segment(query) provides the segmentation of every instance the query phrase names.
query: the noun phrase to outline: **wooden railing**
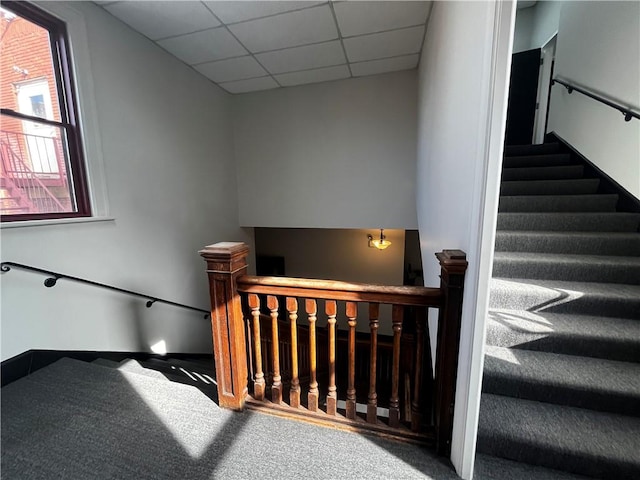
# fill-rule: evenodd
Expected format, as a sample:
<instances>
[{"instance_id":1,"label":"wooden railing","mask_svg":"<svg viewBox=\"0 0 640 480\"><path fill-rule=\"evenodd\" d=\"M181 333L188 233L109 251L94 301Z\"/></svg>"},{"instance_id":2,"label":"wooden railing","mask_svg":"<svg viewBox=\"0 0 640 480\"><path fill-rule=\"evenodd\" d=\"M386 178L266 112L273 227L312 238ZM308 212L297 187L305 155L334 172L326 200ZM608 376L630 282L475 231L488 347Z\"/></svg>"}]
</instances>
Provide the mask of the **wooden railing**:
<instances>
[{"instance_id":1,"label":"wooden railing","mask_svg":"<svg viewBox=\"0 0 640 480\"><path fill-rule=\"evenodd\" d=\"M467 265L465 254L458 250L446 250L436 255L441 265L441 284L439 288L376 285L294 278L246 276L248 248L245 244L224 242L209 246L200 252L207 262L212 306L212 327L220 406L235 409L251 408L266 409L279 415L303 417L307 421L329 423L351 429L371 430L433 444L439 453L447 456L450 451L464 277ZM432 369L430 342L427 314L429 308L439 309L435 369ZM358 332L358 304L367 304L366 333ZM380 319L380 304L391 304L391 319ZM346 320L346 330L338 330L338 320ZM392 335L379 335L381 325ZM326 328L317 325L326 322Z\"/></svg>"}]
</instances>

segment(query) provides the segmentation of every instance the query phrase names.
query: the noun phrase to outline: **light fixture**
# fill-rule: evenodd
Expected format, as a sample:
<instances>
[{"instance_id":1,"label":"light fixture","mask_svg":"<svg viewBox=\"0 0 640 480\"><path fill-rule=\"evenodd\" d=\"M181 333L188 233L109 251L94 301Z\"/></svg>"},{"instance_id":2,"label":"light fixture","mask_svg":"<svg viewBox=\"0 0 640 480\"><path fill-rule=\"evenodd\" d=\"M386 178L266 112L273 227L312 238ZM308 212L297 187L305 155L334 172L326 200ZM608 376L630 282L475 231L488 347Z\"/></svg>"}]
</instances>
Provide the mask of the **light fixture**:
<instances>
[{"instance_id":1,"label":"light fixture","mask_svg":"<svg viewBox=\"0 0 640 480\"><path fill-rule=\"evenodd\" d=\"M376 248L380 250L383 250L390 246L392 242L386 239L382 229L380 229L380 239L373 239L373 237L370 233L368 236L368 246L372 248Z\"/></svg>"}]
</instances>

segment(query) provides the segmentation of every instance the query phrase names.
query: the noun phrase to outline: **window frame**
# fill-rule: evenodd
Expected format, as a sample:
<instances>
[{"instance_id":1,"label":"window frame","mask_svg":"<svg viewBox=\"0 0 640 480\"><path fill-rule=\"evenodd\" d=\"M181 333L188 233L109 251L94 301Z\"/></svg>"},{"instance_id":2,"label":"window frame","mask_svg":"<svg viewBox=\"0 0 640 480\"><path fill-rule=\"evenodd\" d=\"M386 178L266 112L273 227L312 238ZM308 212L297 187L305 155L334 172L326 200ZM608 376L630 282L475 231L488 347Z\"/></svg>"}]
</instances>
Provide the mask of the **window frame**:
<instances>
[{"instance_id":1,"label":"window frame","mask_svg":"<svg viewBox=\"0 0 640 480\"><path fill-rule=\"evenodd\" d=\"M69 165L72 181L70 186L75 200L76 212L59 212L0 215L1 223L41 220L70 219L88 217L92 216L90 197L86 167L84 159L78 104L73 72L73 66L66 23L53 15L30 3L19 1L8 0L1 3L4 8L45 29L49 32L49 38L60 113L60 121L50 120L44 118L27 115L10 109L2 108L1 114L22 120L33 121L53 126L65 131Z\"/></svg>"}]
</instances>

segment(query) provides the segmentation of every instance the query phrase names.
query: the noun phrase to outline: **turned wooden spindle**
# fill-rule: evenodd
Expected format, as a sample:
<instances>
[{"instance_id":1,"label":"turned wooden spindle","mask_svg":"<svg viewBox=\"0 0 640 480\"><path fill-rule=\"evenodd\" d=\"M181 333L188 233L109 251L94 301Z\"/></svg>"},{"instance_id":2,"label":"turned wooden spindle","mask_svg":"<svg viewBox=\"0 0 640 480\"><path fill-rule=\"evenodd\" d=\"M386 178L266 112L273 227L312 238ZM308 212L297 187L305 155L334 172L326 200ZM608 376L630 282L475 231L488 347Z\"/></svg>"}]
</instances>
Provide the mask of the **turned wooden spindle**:
<instances>
[{"instance_id":1,"label":"turned wooden spindle","mask_svg":"<svg viewBox=\"0 0 640 480\"><path fill-rule=\"evenodd\" d=\"M336 415L337 411L337 398L336 375L336 324L337 306L336 301L330 300L325 301L325 311L328 317L328 334L329 364L329 383L326 403L327 415Z\"/></svg>"},{"instance_id":2,"label":"turned wooden spindle","mask_svg":"<svg viewBox=\"0 0 640 480\"><path fill-rule=\"evenodd\" d=\"M355 377L355 367L356 345L357 303L353 302L346 302L346 315L348 319L349 330L348 343L348 384L346 406L346 415L348 419L356 419L356 400Z\"/></svg>"},{"instance_id":3,"label":"turned wooden spindle","mask_svg":"<svg viewBox=\"0 0 640 480\"><path fill-rule=\"evenodd\" d=\"M402 327L403 307L399 305L393 305L392 310L393 347L392 380L392 390L389 405L389 426L394 427L398 427L400 423L399 396L399 378L400 356L401 335Z\"/></svg>"},{"instance_id":4,"label":"turned wooden spindle","mask_svg":"<svg viewBox=\"0 0 640 480\"><path fill-rule=\"evenodd\" d=\"M260 300L257 294L248 294L248 304L251 310L253 331L253 335L255 359L254 395L255 400L264 400L265 386L265 381L262 363L260 324Z\"/></svg>"},{"instance_id":5,"label":"turned wooden spindle","mask_svg":"<svg viewBox=\"0 0 640 480\"><path fill-rule=\"evenodd\" d=\"M375 303L369 303L369 310L370 336L370 361L369 384L369 389L367 409L367 415L366 419L368 423L377 424L377 399L376 386L377 364L377 335L379 324L379 304Z\"/></svg>"},{"instance_id":6,"label":"turned wooden spindle","mask_svg":"<svg viewBox=\"0 0 640 480\"><path fill-rule=\"evenodd\" d=\"M268 295L267 298L267 305L269 309L272 322L271 328L272 332L272 342L273 374L273 381L271 389L272 402L278 405L282 402L282 387L280 370L279 351L278 326L278 300L276 296Z\"/></svg>"},{"instance_id":7,"label":"turned wooden spindle","mask_svg":"<svg viewBox=\"0 0 640 480\"><path fill-rule=\"evenodd\" d=\"M298 353L297 330L297 317L298 303L296 298L287 297L286 302L287 312L288 310L291 329L291 366L292 376L290 390L290 399L289 403L292 408L300 408L300 388L298 364Z\"/></svg>"},{"instance_id":8,"label":"turned wooden spindle","mask_svg":"<svg viewBox=\"0 0 640 480\"><path fill-rule=\"evenodd\" d=\"M424 308L415 308L416 339L416 349L414 373L414 387L413 398L411 404L411 429L415 432L419 431L423 416L420 401L420 394L422 386L422 382L424 355L425 332L427 317L427 310Z\"/></svg>"},{"instance_id":9,"label":"turned wooden spindle","mask_svg":"<svg viewBox=\"0 0 640 480\"><path fill-rule=\"evenodd\" d=\"M308 395L308 409L314 412L318 410L318 396L319 398L318 384L316 376L316 332L317 308L316 301L312 299L307 299L305 302L305 310L308 315L309 327L309 346L310 368L310 381Z\"/></svg>"}]
</instances>

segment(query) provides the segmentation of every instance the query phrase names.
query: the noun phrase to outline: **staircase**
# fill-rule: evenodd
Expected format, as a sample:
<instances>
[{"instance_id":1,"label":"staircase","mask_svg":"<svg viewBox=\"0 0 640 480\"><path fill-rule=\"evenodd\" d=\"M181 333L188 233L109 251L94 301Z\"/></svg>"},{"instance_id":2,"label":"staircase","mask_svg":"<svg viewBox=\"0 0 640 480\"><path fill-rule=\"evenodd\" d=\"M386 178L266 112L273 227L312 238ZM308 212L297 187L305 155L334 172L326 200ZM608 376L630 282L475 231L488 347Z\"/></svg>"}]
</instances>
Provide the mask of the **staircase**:
<instances>
[{"instance_id":1,"label":"staircase","mask_svg":"<svg viewBox=\"0 0 640 480\"><path fill-rule=\"evenodd\" d=\"M584 164L571 153L564 153L562 144L552 143L543 145L506 147L499 208L495 259L491 291L483 388L478 436L478 452L598 478L640 478L640 213L618 211L618 194L604 193L600 178L589 178Z\"/></svg>"}]
</instances>

